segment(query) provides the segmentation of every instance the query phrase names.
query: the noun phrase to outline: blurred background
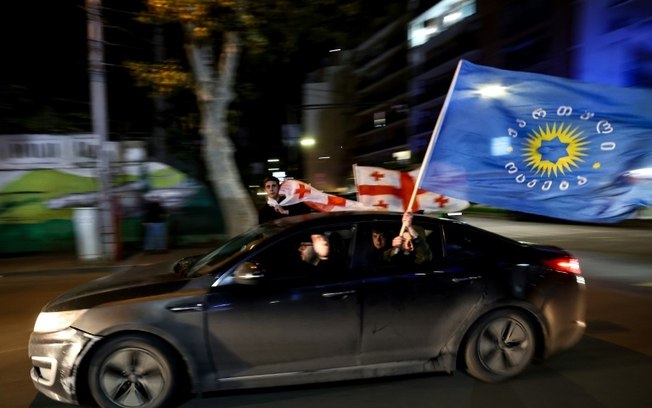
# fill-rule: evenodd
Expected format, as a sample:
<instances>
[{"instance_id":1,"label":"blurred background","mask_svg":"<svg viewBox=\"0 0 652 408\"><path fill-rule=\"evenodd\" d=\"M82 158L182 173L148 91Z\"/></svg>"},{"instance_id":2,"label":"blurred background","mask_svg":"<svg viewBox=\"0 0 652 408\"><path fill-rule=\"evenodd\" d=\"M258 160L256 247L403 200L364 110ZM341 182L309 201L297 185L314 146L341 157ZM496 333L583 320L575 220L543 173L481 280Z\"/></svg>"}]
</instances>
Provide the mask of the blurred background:
<instances>
[{"instance_id":1,"label":"blurred background","mask_svg":"<svg viewBox=\"0 0 652 408\"><path fill-rule=\"evenodd\" d=\"M652 87L652 3L642 0L525 0L355 1L324 0L309 2L260 1L253 12L251 26L238 26L243 33L224 128L236 168L237 177L253 207L263 205L262 179L269 175L301 179L326 192L349 196L355 193L352 164L378 166L394 169L412 169L421 163L459 58L503 69L536 72L604 84L641 87ZM229 215L223 204L230 187L216 180L207 164L205 125L196 74L188 57L188 46L208 45L218 57L224 41L222 23L233 17L228 10L217 9L201 23L156 14L156 4L167 1L84 0L40 1L5 3L0 24L3 54L0 73L0 254L68 249L74 247L76 209L107 205L109 219L100 218L99 223L109 224L121 253L140 246L142 205L147 199L161 201L168 212L172 246L230 236ZM89 3L100 13L96 22L103 29L101 67L103 94L93 94L93 60L89 58ZM185 31L189 21L216 34L190 37ZM98 103L107 109L103 135L94 123ZM102 151L107 155L105 183L102 179ZM176 1L190 7L195 1Z\"/></svg>"}]
</instances>

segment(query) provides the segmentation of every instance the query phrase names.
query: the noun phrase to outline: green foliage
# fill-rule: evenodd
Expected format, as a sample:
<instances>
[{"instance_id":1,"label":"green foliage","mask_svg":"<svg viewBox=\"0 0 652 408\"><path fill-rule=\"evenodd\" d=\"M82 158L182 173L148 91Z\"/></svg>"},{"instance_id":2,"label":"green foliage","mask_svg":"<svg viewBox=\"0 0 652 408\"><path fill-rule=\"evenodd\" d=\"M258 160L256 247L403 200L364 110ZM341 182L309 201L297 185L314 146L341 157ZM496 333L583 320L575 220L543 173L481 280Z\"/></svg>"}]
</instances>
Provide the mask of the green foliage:
<instances>
[{"instance_id":1,"label":"green foliage","mask_svg":"<svg viewBox=\"0 0 652 408\"><path fill-rule=\"evenodd\" d=\"M254 0L250 1L202 0L146 0L147 9L137 19L142 22L152 24L181 24L187 42L200 44L207 41L213 44L220 44L223 33L227 31L237 31L243 40L243 51L249 55L247 62L257 65L258 69L264 69L271 65L284 65L296 60L307 49L324 48L324 44L340 44L346 42L347 32L359 16L362 9L362 0L347 1L341 0ZM142 83L164 92L169 92L175 85L188 86L187 78L181 74L181 63L174 61L163 63L148 63L149 67L142 63L131 63L127 66Z\"/></svg>"},{"instance_id":2,"label":"green foliage","mask_svg":"<svg viewBox=\"0 0 652 408\"><path fill-rule=\"evenodd\" d=\"M241 20L247 17L238 12L242 8L236 5L237 1L221 0L146 0L146 11L139 16L139 21L146 23L159 24L164 23L179 23L186 27L186 35L191 36L193 40L208 40L212 33L227 30L238 30L245 22Z\"/></svg>"},{"instance_id":3,"label":"green foliage","mask_svg":"<svg viewBox=\"0 0 652 408\"><path fill-rule=\"evenodd\" d=\"M159 25L166 36L166 54L178 56L176 70L190 69L182 46L209 46L214 50L213 63L218 64L224 32L229 31L238 32L241 42L238 70L234 86L235 98L229 105L228 130L238 149L248 149L249 155L243 165L256 160L258 155L269 146L279 145L282 116L291 122L297 117L296 107L301 105L301 86L307 74L321 67L324 59L338 56L328 53L333 48L350 49L356 46L373 30L381 29L376 24L379 16L386 16L393 5L406 6L403 0L280 0L146 0L146 9L141 15L138 21ZM180 159L193 152L199 145L189 139L198 132L186 123L182 128L178 120L171 125L164 124L168 134L169 151ZM196 104L186 95L183 103L169 99L191 93L193 89L184 88L184 92L167 93L167 106L179 118L197 118ZM155 83L159 75L139 76L139 81L151 89L174 91L170 86ZM159 72L161 63L149 61L131 72ZM180 141L176 139L181 135L190 136ZM174 43L180 48L170 49Z\"/></svg>"},{"instance_id":4,"label":"green foliage","mask_svg":"<svg viewBox=\"0 0 652 408\"><path fill-rule=\"evenodd\" d=\"M125 63L126 67L130 70L137 81L136 85L150 87L154 94L168 94L180 89L190 89L192 85L191 79L189 73L184 70L179 62L175 60L168 60L161 63L153 63L149 64L130 61Z\"/></svg>"}]
</instances>

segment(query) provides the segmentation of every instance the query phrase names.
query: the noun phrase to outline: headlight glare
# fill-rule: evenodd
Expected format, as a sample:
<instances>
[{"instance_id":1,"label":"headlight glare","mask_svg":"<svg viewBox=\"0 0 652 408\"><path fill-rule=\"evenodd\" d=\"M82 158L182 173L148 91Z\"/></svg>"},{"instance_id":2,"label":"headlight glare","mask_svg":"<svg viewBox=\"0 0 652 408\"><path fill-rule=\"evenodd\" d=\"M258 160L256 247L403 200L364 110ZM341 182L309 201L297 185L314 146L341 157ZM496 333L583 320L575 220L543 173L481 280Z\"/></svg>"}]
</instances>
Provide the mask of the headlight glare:
<instances>
[{"instance_id":1,"label":"headlight glare","mask_svg":"<svg viewBox=\"0 0 652 408\"><path fill-rule=\"evenodd\" d=\"M73 322L87 311L87 309L80 309L78 310L74 310L58 312L41 312L38 316L35 323L33 331L36 333L47 333L59 331L67 328L71 326Z\"/></svg>"}]
</instances>

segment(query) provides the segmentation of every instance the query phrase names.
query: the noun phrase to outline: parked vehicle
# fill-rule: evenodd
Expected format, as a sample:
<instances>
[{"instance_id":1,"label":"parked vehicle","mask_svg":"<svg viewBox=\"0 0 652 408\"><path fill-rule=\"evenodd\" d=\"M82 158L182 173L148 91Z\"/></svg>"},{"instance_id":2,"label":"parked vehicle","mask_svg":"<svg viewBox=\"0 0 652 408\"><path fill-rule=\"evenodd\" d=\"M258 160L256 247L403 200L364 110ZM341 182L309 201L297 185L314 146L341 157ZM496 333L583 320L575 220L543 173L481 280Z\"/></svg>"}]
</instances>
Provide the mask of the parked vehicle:
<instances>
[{"instance_id":1,"label":"parked vehicle","mask_svg":"<svg viewBox=\"0 0 652 408\"><path fill-rule=\"evenodd\" d=\"M408 249L371 251L372 231L382 231L389 242L400 232L402 214L374 212L362 213L339 212L289 217L259 225L207 254L182 259L170 266L153 266L146 271L116 273L75 288L47 304L38 317L29 344L31 375L37 390L58 401L77 404L94 401L103 407L159 407L181 402L176 398L209 391L260 387L461 369L484 382L504 381L523 372L534 358L544 358L574 346L585 332L585 284L577 259L560 248L515 241L458 221L417 215L412 221L418 232L413 245L424 256L412 257ZM316 253L318 244L329 248L329 255L307 263L310 249Z\"/></svg>"}]
</instances>

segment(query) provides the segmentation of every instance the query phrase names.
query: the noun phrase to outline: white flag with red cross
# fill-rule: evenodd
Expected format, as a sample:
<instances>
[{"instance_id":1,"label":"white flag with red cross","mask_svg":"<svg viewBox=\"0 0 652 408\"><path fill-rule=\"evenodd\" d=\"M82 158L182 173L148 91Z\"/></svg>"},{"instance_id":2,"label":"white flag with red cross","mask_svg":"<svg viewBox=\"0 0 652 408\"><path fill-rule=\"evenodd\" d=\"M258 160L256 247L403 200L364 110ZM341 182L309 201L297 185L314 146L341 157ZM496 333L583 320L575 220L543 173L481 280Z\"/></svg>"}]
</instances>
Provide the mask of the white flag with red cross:
<instances>
[{"instance_id":1,"label":"white flag with red cross","mask_svg":"<svg viewBox=\"0 0 652 408\"><path fill-rule=\"evenodd\" d=\"M391 211L406 212L415 187L415 183L420 169L404 172L377 167L353 165L353 170L358 196L358 201L362 204ZM422 210L426 212L444 212L449 213L463 210L471 204L467 201L453 198L419 188L411 211L414 212Z\"/></svg>"},{"instance_id":2,"label":"white flag with red cross","mask_svg":"<svg viewBox=\"0 0 652 408\"><path fill-rule=\"evenodd\" d=\"M290 179L282 182L279 189L279 194L285 197L278 203L282 206L296 204L302 202L317 211L322 212L345 211L359 211L378 210L377 207L368 206L356 201L325 193L299 180Z\"/></svg>"}]
</instances>

